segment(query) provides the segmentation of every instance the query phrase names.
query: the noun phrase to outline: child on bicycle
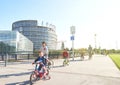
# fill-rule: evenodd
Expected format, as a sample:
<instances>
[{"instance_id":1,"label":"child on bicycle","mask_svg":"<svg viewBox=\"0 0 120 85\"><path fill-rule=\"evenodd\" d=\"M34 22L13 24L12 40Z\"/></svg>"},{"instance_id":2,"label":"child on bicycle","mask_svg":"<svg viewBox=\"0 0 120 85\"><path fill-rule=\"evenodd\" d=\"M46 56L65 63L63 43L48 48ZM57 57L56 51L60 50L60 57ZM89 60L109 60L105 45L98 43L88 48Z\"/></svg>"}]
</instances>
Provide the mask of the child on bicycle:
<instances>
[{"instance_id":1,"label":"child on bicycle","mask_svg":"<svg viewBox=\"0 0 120 85\"><path fill-rule=\"evenodd\" d=\"M34 59L36 60L32 63L36 63L36 61L42 61L45 66L46 64L46 62L44 61L49 60L44 57L46 56L44 56L42 51L39 51L39 57L38 55L37 59Z\"/></svg>"},{"instance_id":2,"label":"child on bicycle","mask_svg":"<svg viewBox=\"0 0 120 85\"><path fill-rule=\"evenodd\" d=\"M39 51L39 57L36 59L35 60L32 64L36 63L36 68L35 69L39 71L37 72L41 72L41 70L44 74L43 75L44 78L47 72L46 65L45 67L45 62L46 58L43 56L43 52Z\"/></svg>"}]
</instances>

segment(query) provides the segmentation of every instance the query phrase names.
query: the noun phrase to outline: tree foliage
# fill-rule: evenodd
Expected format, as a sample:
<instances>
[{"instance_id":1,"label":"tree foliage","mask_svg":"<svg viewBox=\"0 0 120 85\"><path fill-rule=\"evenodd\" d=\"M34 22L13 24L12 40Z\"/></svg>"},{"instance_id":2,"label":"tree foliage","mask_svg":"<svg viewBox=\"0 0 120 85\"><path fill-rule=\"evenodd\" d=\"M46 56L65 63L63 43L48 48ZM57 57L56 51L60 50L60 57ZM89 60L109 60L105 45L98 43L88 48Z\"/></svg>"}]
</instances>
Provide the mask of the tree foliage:
<instances>
[{"instance_id":1,"label":"tree foliage","mask_svg":"<svg viewBox=\"0 0 120 85\"><path fill-rule=\"evenodd\" d=\"M9 53L7 54L12 53L16 52L15 51L15 47L14 46L10 46L10 45L3 42L0 42L0 54L4 54Z\"/></svg>"}]
</instances>

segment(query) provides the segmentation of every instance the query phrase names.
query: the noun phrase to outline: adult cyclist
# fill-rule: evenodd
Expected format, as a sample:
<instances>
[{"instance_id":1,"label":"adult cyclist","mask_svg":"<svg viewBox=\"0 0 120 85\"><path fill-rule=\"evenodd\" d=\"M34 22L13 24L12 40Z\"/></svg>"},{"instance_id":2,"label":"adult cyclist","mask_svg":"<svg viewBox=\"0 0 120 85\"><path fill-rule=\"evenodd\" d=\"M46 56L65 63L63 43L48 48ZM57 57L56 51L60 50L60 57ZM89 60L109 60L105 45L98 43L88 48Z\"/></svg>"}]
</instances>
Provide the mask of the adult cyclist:
<instances>
[{"instance_id":1,"label":"adult cyclist","mask_svg":"<svg viewBox=\"0 0 120 85\"><path fill-rule=\"evenodd\" d=\"M68 54L67 49L64 49L63 54L64 62L63 60L63 65L69 65L69 52Z\"/></svg>"}]
</instances>

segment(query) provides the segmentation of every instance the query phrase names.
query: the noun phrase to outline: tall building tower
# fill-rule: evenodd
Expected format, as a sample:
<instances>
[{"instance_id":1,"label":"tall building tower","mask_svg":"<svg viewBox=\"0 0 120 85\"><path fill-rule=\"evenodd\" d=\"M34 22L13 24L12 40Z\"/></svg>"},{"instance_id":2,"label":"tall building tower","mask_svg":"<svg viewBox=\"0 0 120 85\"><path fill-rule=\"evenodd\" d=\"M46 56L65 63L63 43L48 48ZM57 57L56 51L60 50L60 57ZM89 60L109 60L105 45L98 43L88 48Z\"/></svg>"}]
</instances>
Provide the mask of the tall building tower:
<instances>
[{"instance_id":1,"label":"tall building tower","mask_svg":"<svg viewBox=\"0 0 120 85\"><path fill-rule=\"evenodd\" d=\"M57 40L57 36L56 33L55 26L50 24L49 26L48 24L45 26L41 25L43 26L38 26L38 24L37 20L20 20L22 21L17 21L12 24L12 30L15 31L19 31L21 33L33 42L34 48L34 50L39 50L42 44L41 44L44 40L46 42L49 49L56 49L57 43L56 44Z\"/></svg>"}]
</instances>

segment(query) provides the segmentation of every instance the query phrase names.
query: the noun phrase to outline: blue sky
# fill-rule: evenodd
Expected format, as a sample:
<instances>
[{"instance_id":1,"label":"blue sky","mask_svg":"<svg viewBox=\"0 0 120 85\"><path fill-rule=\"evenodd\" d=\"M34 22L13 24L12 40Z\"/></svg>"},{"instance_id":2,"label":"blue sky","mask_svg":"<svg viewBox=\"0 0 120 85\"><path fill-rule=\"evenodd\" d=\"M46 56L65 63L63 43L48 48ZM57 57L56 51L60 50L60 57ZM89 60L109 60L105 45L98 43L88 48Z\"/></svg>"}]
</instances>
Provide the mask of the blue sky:
<instances>
[{"instance_id":1,"label":"blue sky","mask_svg":"<svg viewBox=\"0 0 120 85\"><path fill-rule=\"evenodd\" d=\"M101 48L105 48L109 49L113 48L115 49L120 48L120 37L119 39L120 34L118 30L120 27L120 5L119 7L120 1L118 0L0 0L0 29L3 30L3 29L7 30L11 30L13 22L21 20L38 20L40 26L42 21L44 21L44 25L47 22L56 26L56 32L58 36L58 41L62 41L60 40L66 41L65 44L65 46L71 48L71 45L72 43L70 39L71 34L70 33L70 26L74 25L76 28L75 38L74 45L75 48L79 48L88 47L90 43L91 44L93 48L95 46L94 35L95 34L97 34L96 39L97 47L101 46Z\"/></svg>"}]
</instances>

